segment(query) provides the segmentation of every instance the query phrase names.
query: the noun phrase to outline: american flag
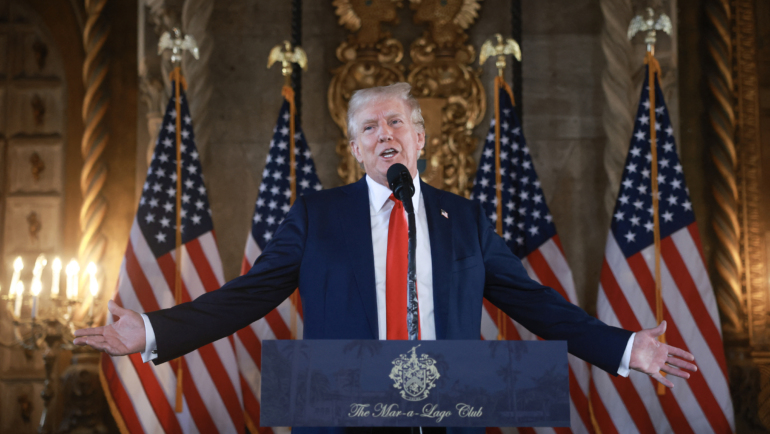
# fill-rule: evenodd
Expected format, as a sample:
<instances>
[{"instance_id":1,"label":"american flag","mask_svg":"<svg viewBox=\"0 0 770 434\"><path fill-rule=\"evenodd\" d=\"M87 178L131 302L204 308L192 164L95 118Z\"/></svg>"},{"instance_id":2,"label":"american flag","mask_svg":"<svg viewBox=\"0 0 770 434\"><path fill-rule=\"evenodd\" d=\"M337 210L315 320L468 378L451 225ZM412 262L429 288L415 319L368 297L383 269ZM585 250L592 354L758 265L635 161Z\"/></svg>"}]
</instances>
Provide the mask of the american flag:
<instances>
[{"instance_id":1,"label":"american flag","mask_svg":"<svg viewBox=\"0 0 770 434\"><path fill-rule=\"evenodd\" d=\"M220 287L224 282L222 266L215 239L209 206L186 97L181 93L181 114L175 111L175 94L169 101L157 141L120 271L115 302L123 307L141 312L171 307L175 304L175 264L178 254L175 250L176 190L176 118L181 115L182 187L182 300L186 302ZM120 415L115 417L124 430L133 433L243 433L245 428L238 369L232 340L225 338L183 356L183 412L175 413L177 361L161 364L143 363L139 354L123 357L102 356L100 368L106 395Z\"/></svg>"},{"instance_id":2,"label":"american flag","mask_svg":"<svg viewBox=\"0 0 770 434\"><path fill-rule=\"evenodd\" d=\"M571 270L567 262L533 164L529 149L524 138L507 86L499 89L500 127L500 161L502 200L503 237L513 253L520 258L530 277L546 286L550 286L572 303L577 301ZM593 432L588 406L589 369L587 363L569 354L571 431L578 433ZM493 117L478 169L471 199L480 203L490 219L496 223L495 158L495 121ZM482 314L482 339L490 340L497 339L499 310L485 299ZM505 338L511 340L533 340L538 338L519 324L502 314L505 325ZM519 432L571 432L568 428L519 428ZM499 432L496 427L487 432Z\"/></svg>"},{"instance_id":3,"label":"american flag","mask_svg":"<svg viewBox=\"0 0 770 434\"><path fill-rule=\"evenodd\" d=\"M290 106L288 101L284 101L275 126L255 207L251 230L247 238L241 274L245 274L256 260L289 210L291 194L290 181L290 148L289 144L290 132ZM289 298L263 318L236 333L236 345L246 412L250 428L262 433L281 432L290 432L289 428L259 427L260 401L261 341L265 339L291 339L291 326L293 314L296 327L296 338L301 340L303 327L299 297L294 296ZM323 189L317 176L311 153L301 129L297 125L295 135L295 156L296 192L298 196ZM297 314L292 313L293 299Z\"/></svg>"},{"instance_id":4,"label":"american flag","mask_svg":"<svg viewBox=\"0 0 770 434\"><path fill-rule=\"evenodd\" d=\"M664 318L667 322L666 342L694 354L698 369L687 381L669 375L676 387L659 396L656 392L657 382L644 374L632 371L628 379L614 377L594 368L591 395L595 416L602 433L712 433L734 433L734 419L716 301L705 267L697 225L676 148L673 131L661 89L655 78L655 127L657 140L662 291ZM645 84L642 91L629 151L607 241L600 281L597 309L599 320L632 331L656 327L654 230L651 188L650 106L649 87Z\"/></svg>"}]
</instances>

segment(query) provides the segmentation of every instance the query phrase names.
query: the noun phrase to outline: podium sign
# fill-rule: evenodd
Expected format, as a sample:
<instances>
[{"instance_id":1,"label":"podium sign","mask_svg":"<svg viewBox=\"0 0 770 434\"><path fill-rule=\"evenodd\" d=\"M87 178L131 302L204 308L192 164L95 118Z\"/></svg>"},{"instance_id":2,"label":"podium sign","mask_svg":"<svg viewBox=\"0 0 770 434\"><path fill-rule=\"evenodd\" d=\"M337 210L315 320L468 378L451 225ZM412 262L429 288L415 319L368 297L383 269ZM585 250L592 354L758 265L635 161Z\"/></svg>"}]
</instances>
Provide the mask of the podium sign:
<instances>
[{"instance_id":1,"label":"podium sign","mask_svg":"<svg viewBox=\"0 0 770 434\"><path fill-rule=\"evenodd\" d=\"M263 340L262 365L261 424L265 426L446 426L463 427L506 426L538 426L569 427L570 416L567 345L562 341L469 341L290 340Z\"/></svg>"}]
</instances>

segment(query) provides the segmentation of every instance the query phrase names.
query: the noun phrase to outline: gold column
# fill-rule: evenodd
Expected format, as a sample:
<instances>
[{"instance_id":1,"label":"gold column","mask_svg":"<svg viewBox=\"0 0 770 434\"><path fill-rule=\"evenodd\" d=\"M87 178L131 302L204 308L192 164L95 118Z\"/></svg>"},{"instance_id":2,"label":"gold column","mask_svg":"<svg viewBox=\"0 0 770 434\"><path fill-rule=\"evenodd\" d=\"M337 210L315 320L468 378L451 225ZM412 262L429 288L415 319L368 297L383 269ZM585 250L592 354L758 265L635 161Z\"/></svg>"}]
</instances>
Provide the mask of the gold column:
<instances>
[{"instance_id":1,"label":"gold column","mask_svg":"<svg viewBox=\"0 0 770 434\"><path fill-rule=\"evenodd\" d=\"M103 156L109 137L106 115L109 106L108 85L106 81L109 67L105 45L109 31L104 12L107 0L85 0L85 8L87 19L83 33L83 42L86 56L83 66L83 80L85 87L85 96L83 101L82 116L85 129L81 144L81 154L83 158L83 164L81 172L81 186L82 202L80 214L80 224L81 236L78 254L80 263L84 264L92 261L99 264L105 252L107 240L101 230L107 210L107 201L103 193L103 189L107 176L107 168L104 162Z\"/></svg>"},{"instance_id":2,"label":"gold column","mask_svg":"<svg viewBox=\"0 0 770 434\"><path fill-rule=\"evenodd\" d=\"M729 0L707 0L706 11L709 27L706 34L707 44L707 78L710 100L708 111L708 123L711 135L709 149L712 161L716 170L711 182L715 207L713 211L712 226L715 235L712 259L712 280L717 298L718 306L723 318L723 329L726 341L745 335L745 314L741 286L741 266L739 250L740 232L737 213L738 189L736 181L737 157L735 142L735 117L733 109L732 49L731 30L732 13Z\"/></svg>"}]
</instances>

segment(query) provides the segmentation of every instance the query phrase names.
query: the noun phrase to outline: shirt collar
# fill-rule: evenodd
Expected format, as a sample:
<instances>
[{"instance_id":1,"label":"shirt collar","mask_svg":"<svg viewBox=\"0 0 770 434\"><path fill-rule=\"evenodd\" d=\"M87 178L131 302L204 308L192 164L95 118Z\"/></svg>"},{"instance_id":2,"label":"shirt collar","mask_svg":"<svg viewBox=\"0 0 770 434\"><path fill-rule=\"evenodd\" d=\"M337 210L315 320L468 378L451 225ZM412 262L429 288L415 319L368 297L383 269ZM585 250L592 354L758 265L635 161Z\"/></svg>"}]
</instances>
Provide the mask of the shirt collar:
<instances>
[{"instance_id":1,"label":"shirt collar","mask_svg":"<svg viewBox=\"0 0 770 434\"><path fill-rule=\"evenodd\" d=\"M392 192L389 188L378 183L367 175L366 180L368 186L370 210L371 215L375 215L379 213L388 200ZM421 183L420 183L419 174L413 178L415 193L412 198L416 216L419 212L419 199L421 192Z\"/></svg>"}]
</instances>

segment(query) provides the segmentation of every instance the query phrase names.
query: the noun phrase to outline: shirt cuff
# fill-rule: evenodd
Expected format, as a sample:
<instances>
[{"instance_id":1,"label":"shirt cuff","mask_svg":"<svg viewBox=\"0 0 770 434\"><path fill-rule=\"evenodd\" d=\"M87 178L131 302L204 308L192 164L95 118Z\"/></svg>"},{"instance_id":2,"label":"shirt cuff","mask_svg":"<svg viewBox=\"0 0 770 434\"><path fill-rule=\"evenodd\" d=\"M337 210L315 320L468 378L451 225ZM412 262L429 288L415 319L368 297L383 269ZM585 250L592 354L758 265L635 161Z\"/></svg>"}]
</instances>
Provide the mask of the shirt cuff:
<instances>
[{"instance_id":1,"label":"shirt cuff","mask_svg":"<svg viewBox=\"0 0 770 434\"><path fill-rule=\"evenodd\" d=\"M628 377L630 371L629 367L631 354L635 336L636 333L633 333L630 337L627 343L620 365L618 369L617 374L623 377ZM154 335L153 337L153 344L154 342Z\"/></svg>"},{"instance_id":2,"label":"shirt cuff","mask_svg":"<svg viewBox=\"0 0 770 434\"><path fill-rule=\"evenodd\" d=\"M141 354L142 359L145 363L157 358L157 348L155 334L153 328L149 319L146 314L141 314L144 323L146 344L144 351Z\"/></svg>"}]
</instances>

